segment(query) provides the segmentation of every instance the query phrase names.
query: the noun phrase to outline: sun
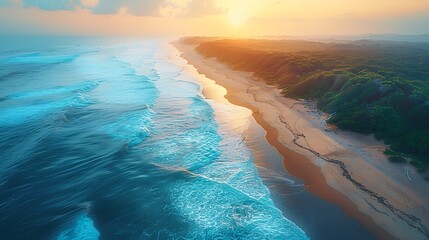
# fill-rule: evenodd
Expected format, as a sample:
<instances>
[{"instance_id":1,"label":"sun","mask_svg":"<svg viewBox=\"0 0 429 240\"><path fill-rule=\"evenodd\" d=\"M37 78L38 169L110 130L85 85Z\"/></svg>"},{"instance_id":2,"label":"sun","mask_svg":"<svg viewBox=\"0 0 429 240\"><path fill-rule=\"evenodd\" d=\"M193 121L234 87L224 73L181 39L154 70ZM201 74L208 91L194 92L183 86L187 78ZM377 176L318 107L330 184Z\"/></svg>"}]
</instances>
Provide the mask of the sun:
<instances>
[{"instance_id":1,"label":"sun","mask_svg":"<svg viewBox=\"0 0 429 240\"><path fill-rule=\"evenodd\" d=\"M230 16L229 14L230 23L235 27L239 27L244 25L247 19L244 15L232 14Z\"/></svg>"}]
</instances>

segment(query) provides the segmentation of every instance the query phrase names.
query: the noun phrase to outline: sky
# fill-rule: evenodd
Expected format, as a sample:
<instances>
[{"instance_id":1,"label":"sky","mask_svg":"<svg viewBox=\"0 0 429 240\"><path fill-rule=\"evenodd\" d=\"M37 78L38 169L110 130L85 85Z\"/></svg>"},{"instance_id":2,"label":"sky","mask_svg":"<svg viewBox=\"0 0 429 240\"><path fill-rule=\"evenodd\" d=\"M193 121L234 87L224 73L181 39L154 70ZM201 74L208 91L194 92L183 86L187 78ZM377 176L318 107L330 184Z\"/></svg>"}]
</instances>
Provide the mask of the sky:
<instances>
[{"instance_id":1,"label":"sky","mask_svg":"<svg viewBox=\"0 0 429 240\"><path fill-rule=\"evenodd\" d=\"M189 35L212 36L239 36L286 35L323 35L374 34L429 34L429 0L0 0L0 35L74 35L109 36L113 35L126 36L176 36Z\"/></svg>"}]
</instances>

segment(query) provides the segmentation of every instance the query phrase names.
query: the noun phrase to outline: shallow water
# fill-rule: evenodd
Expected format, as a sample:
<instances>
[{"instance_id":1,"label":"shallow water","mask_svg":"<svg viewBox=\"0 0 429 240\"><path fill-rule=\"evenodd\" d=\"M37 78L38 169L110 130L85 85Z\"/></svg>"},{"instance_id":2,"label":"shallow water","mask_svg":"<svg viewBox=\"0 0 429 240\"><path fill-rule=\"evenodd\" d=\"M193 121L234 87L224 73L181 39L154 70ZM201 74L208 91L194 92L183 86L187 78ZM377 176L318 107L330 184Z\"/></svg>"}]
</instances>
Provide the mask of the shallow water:
<instances>
[{"instance_id":1,"label":"shallow water","mask_svg":"<svg viewBox=\"0 0 429 240\"><path fill-rule=\"evenodd\" d=\"M165 40L135 40L67 39L36 39L30 44L5 38L0 55L0 207L0 229L3 239L265 239L307 239L305 232L285 216L273 202L269 190L264 184L253 161L253 155L239 131L231 130L229 125L220 115L234 114L233 107L205 99L201 94L200 85L192 74L187 74L179 63L172 61Z\"/></svg>"}]
</instances>

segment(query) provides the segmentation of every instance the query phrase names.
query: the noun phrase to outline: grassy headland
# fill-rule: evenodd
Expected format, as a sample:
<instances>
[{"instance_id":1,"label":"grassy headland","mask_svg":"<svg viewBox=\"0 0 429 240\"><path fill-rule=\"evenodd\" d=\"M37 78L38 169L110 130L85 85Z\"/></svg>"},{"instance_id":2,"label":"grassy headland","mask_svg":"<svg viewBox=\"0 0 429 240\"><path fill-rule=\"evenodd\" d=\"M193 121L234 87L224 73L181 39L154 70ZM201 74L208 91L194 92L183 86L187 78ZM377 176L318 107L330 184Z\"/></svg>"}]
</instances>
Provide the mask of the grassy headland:
<instances>
[{"instance_id":1,"label":"grassy headland","mask_svg":"<svg viewBox=\"0 0 429 240\"><path fill-rule=\"evenodd\" d=\"M259 79L282 88L284 96L292 98L302 98L316 100L320 109L328 113L335 113L329 121L342 129L367 134L375 134L376 138L383 140L392 147L386 152L394 162L404 162L408 161L422 171L429 168L429 43L390 42L380 41L359 41L340 43L324 43L304 41L278 40L218 40L199 38L185 40L190 44L198 43L197 51L207 57L214 57L238 70L252 72Z\"/></svg>"}]
</instances>

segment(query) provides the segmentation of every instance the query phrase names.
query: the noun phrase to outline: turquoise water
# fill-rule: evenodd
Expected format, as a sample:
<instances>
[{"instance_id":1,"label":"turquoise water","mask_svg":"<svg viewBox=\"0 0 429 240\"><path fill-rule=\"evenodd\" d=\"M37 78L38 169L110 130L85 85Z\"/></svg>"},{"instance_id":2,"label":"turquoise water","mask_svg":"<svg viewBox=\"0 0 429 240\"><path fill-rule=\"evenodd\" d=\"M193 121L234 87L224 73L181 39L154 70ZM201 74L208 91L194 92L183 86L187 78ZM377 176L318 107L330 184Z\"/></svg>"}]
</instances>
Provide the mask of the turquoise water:
<instances>
[{"instance_id":1,"label":"turquoise water","mask_svg":"<svg viewBox=\"0 0 429 240\"><path fill-rule=\"evenodd\" d=\"M272 201L269 190L263 183L253 162L252 153L238 131L228 131L226 122L220 123L214 109L224 109L223 115L233 111L204 98L195 75L186 73L183 65L170 59L172 52L165 40L87 40L78 42L71 40L30 44L9 43L8 47L3 47L0 57L0 152L0 228L5 239L255 239L307 239L305 232L282 214Z\"/></svg>"}]
</instances>

